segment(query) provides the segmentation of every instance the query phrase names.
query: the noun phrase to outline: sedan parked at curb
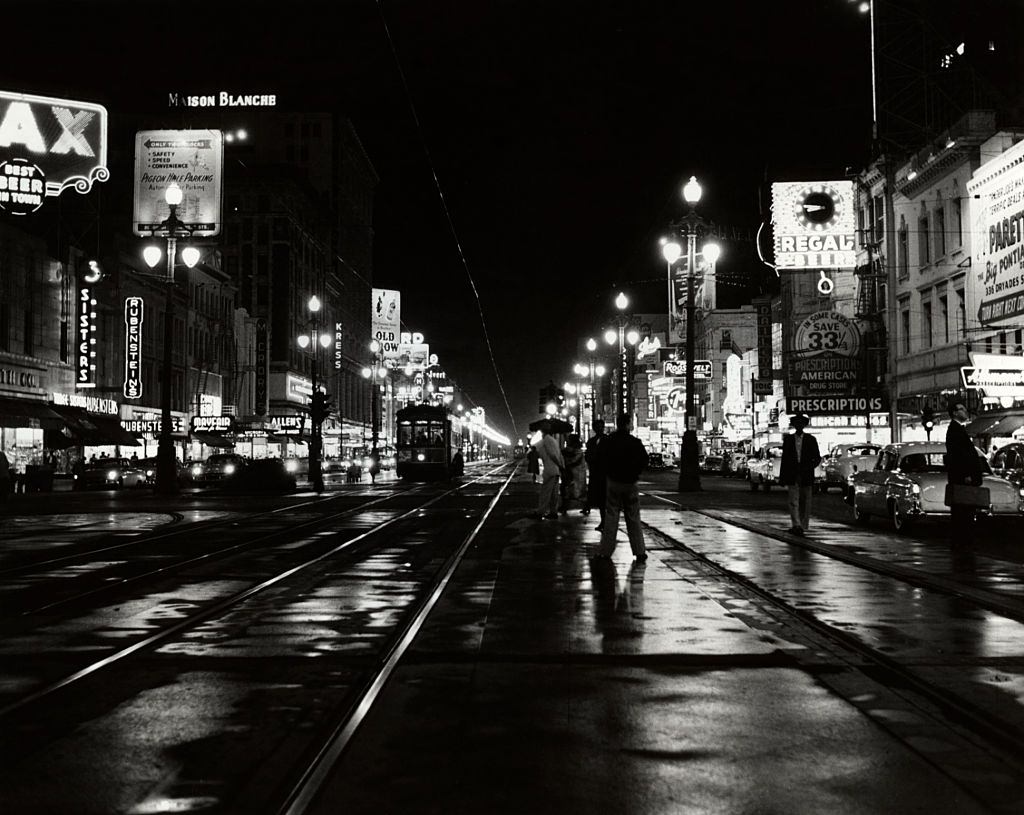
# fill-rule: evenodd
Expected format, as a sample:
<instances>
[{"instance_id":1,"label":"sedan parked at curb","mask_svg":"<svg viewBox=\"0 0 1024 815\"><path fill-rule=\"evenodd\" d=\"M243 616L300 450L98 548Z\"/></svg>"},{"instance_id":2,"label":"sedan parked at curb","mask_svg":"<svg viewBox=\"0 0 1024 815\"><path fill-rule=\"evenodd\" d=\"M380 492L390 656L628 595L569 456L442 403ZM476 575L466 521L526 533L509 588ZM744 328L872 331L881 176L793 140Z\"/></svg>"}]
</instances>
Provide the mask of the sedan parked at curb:
<instances>
[{"instance_id":1,"label":"sedan parked at curb","mask_svg":"<svg viewBox=\"0 0 1024 815\"><path fill-rule=\"evenodd\" d=\"M866 469L872 469L881 450L879 445L859 443L857 444L840 444L835 446L823 460L824 478L822 491L826 492L831 488L836 488L845 494L848 487L848 480L853 473Z\"/></svg>"},{"instance_id":2,"label":"sedan parked at curb","mask_svg":"<svg viewBox=\"0 0 1024 815\"><path fill-rule=\"evenodd\" d=\"M872 516L889 518L898 532L907 532L914 522L924 518L949 518L949 508L944 504L947 481L944 444L933 442L906 442L886 445L877 457L873 468L859 471L850 476L850 490L846 501L852 505L854 517L857 522L866 524ZM993 475L983 453L978 450L983 472L983 485L989 489L991 502L988 508L976 511L980 515L1005 516L1015 517L1024 514L1024 490L1006 479Z\"/></svg>"}]
</instances>

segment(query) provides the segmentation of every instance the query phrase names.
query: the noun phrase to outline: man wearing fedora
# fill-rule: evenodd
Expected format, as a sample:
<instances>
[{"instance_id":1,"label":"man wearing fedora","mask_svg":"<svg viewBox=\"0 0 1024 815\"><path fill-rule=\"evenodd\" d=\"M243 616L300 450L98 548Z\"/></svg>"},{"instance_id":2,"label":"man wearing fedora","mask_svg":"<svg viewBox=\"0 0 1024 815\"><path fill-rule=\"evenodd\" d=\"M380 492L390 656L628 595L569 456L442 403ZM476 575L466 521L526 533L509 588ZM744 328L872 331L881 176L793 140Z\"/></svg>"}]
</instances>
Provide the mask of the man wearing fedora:
<instances>
[{"instance_id":1,"label":"man wearing fedora","mask_svg":"<svg viewBox=\"0 0 1024 815\"><path fill-rule=\"evenodd\" d=\"M821 460L819 449L815 437L803 431L809 423L809 417L804 414L796 414L789 419L794 431L784 437L779 482L788 487L788 500L792 525L789 531L794 534L802 536L809 525L811 500L814 484L814 472Z\"/></svg>"}]
</instances>

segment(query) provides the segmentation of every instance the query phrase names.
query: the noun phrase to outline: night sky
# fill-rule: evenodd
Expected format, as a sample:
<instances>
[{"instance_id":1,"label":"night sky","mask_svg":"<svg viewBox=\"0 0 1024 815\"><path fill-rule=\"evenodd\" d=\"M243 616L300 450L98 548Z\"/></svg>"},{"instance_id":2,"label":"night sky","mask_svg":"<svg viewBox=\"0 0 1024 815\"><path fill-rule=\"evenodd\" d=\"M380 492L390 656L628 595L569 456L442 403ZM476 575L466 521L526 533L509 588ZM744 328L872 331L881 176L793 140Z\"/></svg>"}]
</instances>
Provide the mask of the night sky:
<instances>
[{"instance_id":1,"label":"night sky","mask_svg":"<svg viewBox=\"0 0 1024 815\"><path fill-rule=\"evenodd\" d=\"M402 290L406 328L423 332L445 369L488 414L488 423L513 436L508 404L520 435L536 416L538 387L569 378L581 338L602 333L620 288L634 298L638 311L665 311L665 269L656 240L685 209L678 190L692 173L706 187L700 213L718 223L752 230L765 218L770 181L843 177L846 167L862 167L870 155L869 19L847 0L719 0L715 2L434 0L244 3L34 2L18 5L19 36L5 35L0 88L101 101L114 122L120 112L155 111L150 127L168 126L167 92L275 93L289 109L337 110L350 117L380 177L375 214L375 286ZM719 303L738 306L766 282L751 244L725 245ZM435 172L447 205L447 216L434 183ZM485 324L493 351L493 364L483 335Z\"/></svg>"}]
</instances>

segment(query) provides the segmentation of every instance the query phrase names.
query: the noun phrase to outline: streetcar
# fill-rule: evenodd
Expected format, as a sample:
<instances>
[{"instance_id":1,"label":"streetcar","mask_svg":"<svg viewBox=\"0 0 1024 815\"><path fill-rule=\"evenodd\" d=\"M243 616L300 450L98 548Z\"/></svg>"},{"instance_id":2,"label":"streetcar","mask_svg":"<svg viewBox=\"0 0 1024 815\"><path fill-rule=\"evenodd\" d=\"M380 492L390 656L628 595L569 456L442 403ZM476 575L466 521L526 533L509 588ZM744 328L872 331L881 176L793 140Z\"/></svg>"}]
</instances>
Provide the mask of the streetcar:
<instances>
[{"instance_id":1,"label":"streetcar","mask_svg":"<svg viewBox=\"0 0 1024 815\"><path fill-rule=\"evenodd\" d=\"M401 479L422 481L455 477L463 475L463 456L461 452L461 420L445 407L422 404L404 407L397 412L396 474Z\"/></svg>"}]
</instances>

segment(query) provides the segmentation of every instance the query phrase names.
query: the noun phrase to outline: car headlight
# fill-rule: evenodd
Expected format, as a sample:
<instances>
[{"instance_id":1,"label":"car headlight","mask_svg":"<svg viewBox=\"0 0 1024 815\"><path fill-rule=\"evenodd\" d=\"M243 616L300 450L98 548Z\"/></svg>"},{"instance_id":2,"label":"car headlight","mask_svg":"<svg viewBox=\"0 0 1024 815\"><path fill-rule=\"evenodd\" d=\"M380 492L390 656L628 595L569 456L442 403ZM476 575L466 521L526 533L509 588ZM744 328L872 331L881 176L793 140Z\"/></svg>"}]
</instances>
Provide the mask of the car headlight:
<instances>
[{"instance_id":1,"label":"car headlight","mask_svg":"<svg viewBox=\"0 0 1024 815\"><path fill-rule=\"evenodd\" d=\"M285 463L285 468L287 472L293 472L297 471L298 467L297 461L290 460Z\"/></svg>"},{"instance_id":2,"label":"car headlight","mask_svg":"<svg viewBox=\"0 0 1024 815\"><path fill-rule=\"evenodd\" d=\"M1024 487L1021 487L1018 491L1019 497L1024 500Z\"/></svg>"},{"instance_id":3,"label":"car headlight","mask_svg":"<svg viewBox=\"0 0 1024 815\"><path fill-rule=\"evenodd\" d=\"M149 470L146 470L146 474L147 478L151 477L154 475L155 471L151 469L147 469Z\"/></svg>"},{"instance_id":4,"label":"car headlight","mask_svg":"<svg viewBox=\"0 0 1024 815\"><path fill-rule=\"evenodd\" d=\"M369 469L372 465L372 460L370 457L366 457L363 461L363 466Z\"/></svg>"},{"instance_id":5,"label":"car headlight","mask_svg":"<svg viewBox=\"0 0 1024 815\"><path fill-rule=\"evenodd\" d=\"M197 476L202 473L202 468L200 465L196 465L191 468L192 475Z\"/></svg>"},{"instance_id":6,"label":"car headlight","mask_svg":"<svg viewBox=\"0 0 1024 815\"><path fill-rule=\"evenodd\" d=\"M114 470L110 470L107 474L107 479L112 481L118 479L118 471Z\"/></svg>"},{"instance_id":7,"label":"car headlight","mask_svg":"<svg viewBox=\"0 0 1024 815\"><path fill-rule=\"evenodd\" d=\"M420 452L417 456L417 460L423 462L421 461L425 461L425 454L421 453Z\"/></svg>"},{"instance_id":8,"label":"car headlight","mask_svg":"<svg viewBox=\"0 0 1024 815\"><path fill-rule=\"evenodd\" d=\"M921 492L921 488L919 484L914 483L911 487L911 492L916 495L919 495Z\"/></svg>"},{"instance_id":9,"label":"car headlight","mask_svg":"<svg viewBox=\"0 0 1024 815\"><path fill-rule=\"evenodd\" d=\"M235 466L232 464L227 464L224 469L225 475L232 475L235 471Z\"/></svg>"}]
</instances>

